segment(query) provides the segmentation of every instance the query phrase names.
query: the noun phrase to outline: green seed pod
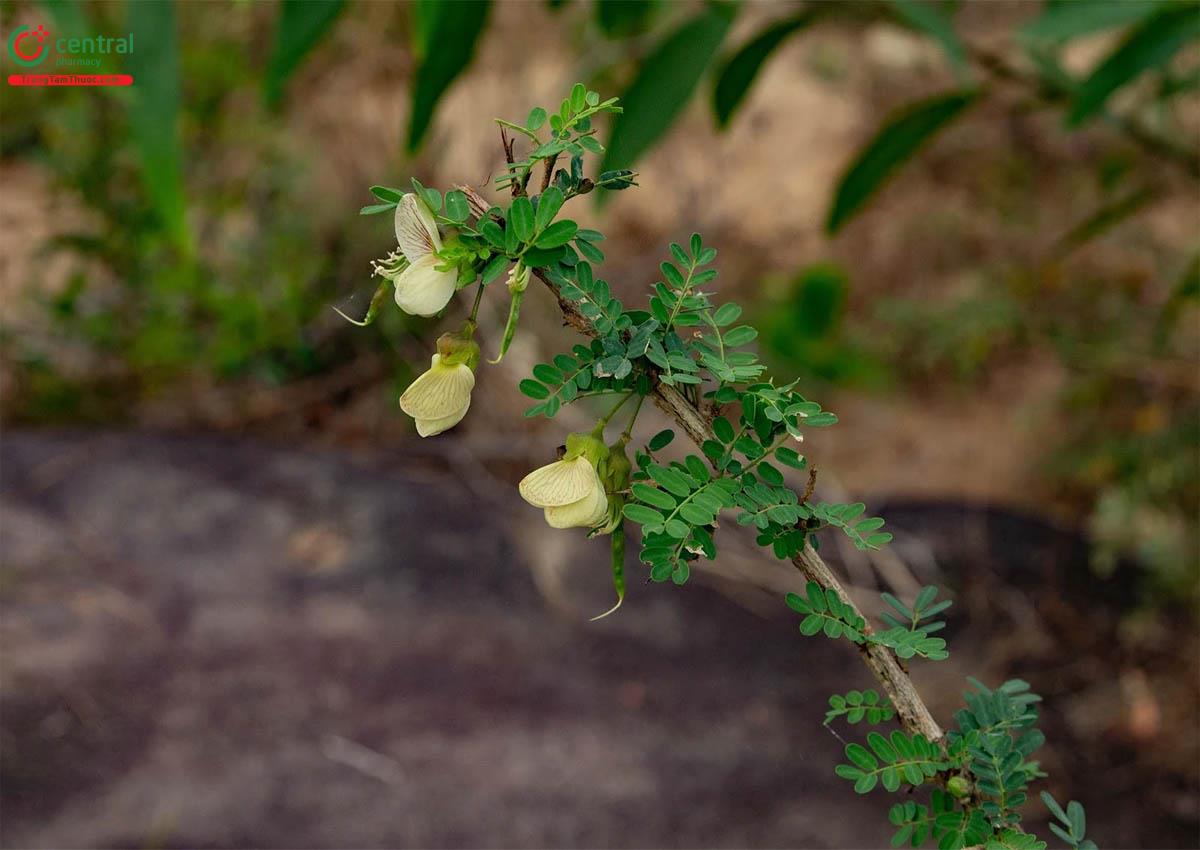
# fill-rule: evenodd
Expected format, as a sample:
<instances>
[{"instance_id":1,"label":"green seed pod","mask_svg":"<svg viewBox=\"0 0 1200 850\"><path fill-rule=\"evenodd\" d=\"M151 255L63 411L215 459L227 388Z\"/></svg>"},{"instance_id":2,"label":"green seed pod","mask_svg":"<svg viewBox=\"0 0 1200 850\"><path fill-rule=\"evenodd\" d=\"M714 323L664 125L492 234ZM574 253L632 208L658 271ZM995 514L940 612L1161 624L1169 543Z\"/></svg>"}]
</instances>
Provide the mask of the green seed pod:
<instances>
[{"instance_id":1,"label":"green seed pod","mask_svg":"<svg viewBox=\"0 0 1200 850\"><path fill-rule=\"evenodd\" d=\"M510 309L503 336L499 353L496 358L488 361L494 364L499 363L506 353L514 337L519 319L521 305L524 293L528 285L530 274L529 268L519 262L510 272L507 284L510 294Z\"/></svg>"},{"instance_id":2,"label":"green seed pod","mask_svg":"<svg viewBox=\"0 0 1200 850\"><path fill-rule=\"evenodd\" d=\"M377 316L383 304L387 301L391 286L391 282L385 279L378 286L371 300L366 314L363 320L355 320L336 307L333 308L335 312L354 325L361 327L365 327L371 324Z\"/></svg>"},{"instance_id":3,"label":"green seed pod","mask_svg":"<svg viewBox=\"0 0 1200 850\"><path fill-rule=\"evenodd\" d=\"M614 587L617 597L617 603L607 611L590 619L594 621L601 619L616 611L623 603L626 587L624 575L625 537L623 523L619 521L612 531L610 539L611 543L611 567Z\"/></svg>"}]
</instances>

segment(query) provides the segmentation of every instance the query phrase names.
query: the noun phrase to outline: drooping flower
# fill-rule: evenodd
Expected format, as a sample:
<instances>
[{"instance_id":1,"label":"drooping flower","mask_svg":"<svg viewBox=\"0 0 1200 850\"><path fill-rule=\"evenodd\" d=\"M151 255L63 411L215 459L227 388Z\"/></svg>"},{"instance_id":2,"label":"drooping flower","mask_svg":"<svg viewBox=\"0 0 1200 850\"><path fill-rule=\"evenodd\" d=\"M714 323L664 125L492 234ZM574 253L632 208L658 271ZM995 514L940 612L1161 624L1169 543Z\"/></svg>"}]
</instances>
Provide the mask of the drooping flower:
<instances>
[{"instance_id":1,"label":"drooping flower","mask_svg":"<svg viewBox=\"0 0 1200 850\"><path fill-rule=\"evenodd\" d=\"M603 481L598 467L609 452L602 441L589 434L572 434L568 436L566 451L562 459L531 472L519 484L520 495L533 506L543 508L547 523L553 528L596 527L608 518L608 502Z\"/></svg>"},{"instance_id":2,"label":"drooping flower","mask_svg":"<svg viewBox=\"0 0 1200 850\"><path fill-rule=\"evenodd\" d=\"M393 252L383 261L375 264L376 273L393 281L395 288L395 300L402 310L416 316L431 316L441 311L449 302L457 288L458 268L439 270L442 261L438 255L442 248L442 242L433 214L422 200L414 193L405 195L396 207L395 228L400 254Z\"/></svg>"},{"instance_id":3,"label":"drooping flower","mask_svg":"<svg viewBox=\"0 0 1200 850\"><path fill-rule=\"evenodd\" d=\"M464 418L470 406L471 394L475 384L474 367L478 364L479 348L469 336L474 327L469 323L459 335L445 334L438 342L439 353L433 355L430 369L417 378L400 396L400 408L414 418L418 434L423 437L433 436L451 428Z\"/></svg>"}]
</instances>

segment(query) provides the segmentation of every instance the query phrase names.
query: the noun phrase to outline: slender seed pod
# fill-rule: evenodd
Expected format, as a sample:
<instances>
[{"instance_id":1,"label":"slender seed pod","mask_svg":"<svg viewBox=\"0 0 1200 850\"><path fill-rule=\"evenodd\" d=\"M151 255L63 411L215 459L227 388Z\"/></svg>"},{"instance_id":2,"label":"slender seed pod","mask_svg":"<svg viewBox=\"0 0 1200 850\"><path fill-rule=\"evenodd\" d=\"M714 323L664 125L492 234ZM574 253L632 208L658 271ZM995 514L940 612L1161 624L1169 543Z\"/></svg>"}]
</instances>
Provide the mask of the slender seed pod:
<instances>
[{"instance_id":1,"label":"slender seed pod","mask_svg":"<svg viewBox=\"0 0 1200 850\"><path fill-rule=\"evenodd\" d=\"M361 321L353 319L337 307L333 307L334 311L351 323L360 327L365 327L371 324L377 316L380 309L387 299L391 282L385 279L380 283L372 297L365 317Z\"/></svg>"},{"instance_id":2,"label":"slender seed pod","mask_svg":"<svg viewBox=\"0 0 1200 850\"><path fill-rule=\"evenodd\" d=\"M515 335L520 313L521 303L523 299L523 292L517 292L511 296L509 312L499 352L495 359L489 359L489 363L494 364L501 362L509 347Z\"/></svg>"},{"instance_id":3,"label":"slender seed pod","mask_svg":"<svg viewBox=\"0 0 1200 850\"><path fill-rule=\"evenodd\" d=\"M614 587L617 597L617 603L607 611L591 619L592 623L617 611L623 602L626 588L624 572L625 546L625 536L622 521L614 527L610 536L611 542L611 567Z\"/></svg>"}]
</instances>

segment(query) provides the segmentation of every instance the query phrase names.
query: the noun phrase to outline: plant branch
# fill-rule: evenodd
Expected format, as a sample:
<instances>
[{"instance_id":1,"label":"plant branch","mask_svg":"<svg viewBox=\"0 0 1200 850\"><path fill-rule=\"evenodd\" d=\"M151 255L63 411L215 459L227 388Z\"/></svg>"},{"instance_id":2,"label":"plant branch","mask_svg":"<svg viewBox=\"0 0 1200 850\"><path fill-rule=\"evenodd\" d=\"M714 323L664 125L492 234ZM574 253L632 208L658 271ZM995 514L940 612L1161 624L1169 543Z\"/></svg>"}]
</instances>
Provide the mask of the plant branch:
<instances>
[{"instance_id":1,"label":"plant branch","mask_svg":"<svg viewBox=\"0 0 1200 850\"><path fill-rule=\"evenodd\" d=\"M920 734L933 743L941 744L944 734L921 697L912 681L891 650L880 645L869 642L858 646L863 660L890 699L904 728L911 734ZM679 425L697 447L701 447L706 440L716 440L711 424L711 415L701 411L676 389L654 380L652 394L655 404ZM863 616L832 571L812 548L807 546L791 560L793 565L808 579L827 589L832 589L856 615ZM565 324L587 337L596 337L596 332L591 324L539 268L532 272L551 292L556 299ZM473 205L486 209L488 205L471 187L459 185ZM506 157L511 160L511 149L506 146ZM868 634L873 631L868 622L865 630Z\"/></svg>"},{"instance_id":2,"label":"plant branch","mask_svg":"<svg viewBox=\"0 0 1200 850\"><path fill-rule=\"evenodd\" d=\"M911 734L920 734L933 743L940 744L944 736L943 731L930 712L910 678L890 649L876 644L867 643L858 647L863 661L890 699L904 728ZM700 446L707 440L716 440L710 419L673 387L655 381L652 393L656 405L682 428L692 442ZM817 553L806 545L804 550L792 559L792 563L807 579L835 592L856 615L863 616L838 579ZM563 297L551 280L537 269L534 274L555 295L566 324L586 336L594 337L597 333L572 302ZM865 631L870 634L872 630L868 623Z\"/></svg>"}]
</instances>

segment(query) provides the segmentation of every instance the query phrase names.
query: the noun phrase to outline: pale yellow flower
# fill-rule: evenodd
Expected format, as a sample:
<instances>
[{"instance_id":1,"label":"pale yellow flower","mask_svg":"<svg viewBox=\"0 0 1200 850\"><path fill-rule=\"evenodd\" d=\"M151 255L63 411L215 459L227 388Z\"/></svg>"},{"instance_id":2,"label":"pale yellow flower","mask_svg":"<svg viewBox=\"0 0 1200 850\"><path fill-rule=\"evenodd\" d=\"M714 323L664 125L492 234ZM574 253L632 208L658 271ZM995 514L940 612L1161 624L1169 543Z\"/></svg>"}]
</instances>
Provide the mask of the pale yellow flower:
<instances>
[{"instance_id":1,"label":"pale yellow flower","mask_svg":"<svg viewBox=\"0 0 1200 850\"><path fill-rule=\"evenodd\" d=\"M409 265L401 270L397 262L377 264L376 271L394 281L396 302L404 312L419 316L432 316L444 309L457 289L458 271L455 267L442 272L436 268L442 262L437 254L443 247L433 213L416 194L406 194L396 208L395 231L400 250Z\"/></svg>"},{"instance_id":2,"label":"pale yellow flower","mask_svg":"<svg viewBox=\"0 0 1200 850\"><path fill-rule=\"evenodd\" d=\"M531 472L519 484L520 495L533 506L543 508L547 523L553 528L595 527L607 518L608 502L603 483L593 463L584 454L570 459L565 459L549 464Z\"/></svg>"},{"instance_id":3,"label":"pale yellow flower","mask_svg":"<svg viewBox=\"0 0 1200 850\"><path fill-rule=\"evenodd\" d=\"M416 379L400 397L400 406L403 411L414 418L418 434L423 437L433 436L447 430L457 424L465 417L471 403L471 393L475 384L474 371L464 363L443 363L440 353L432 356L431 368Z\"/></svg>"}]
</instances>

